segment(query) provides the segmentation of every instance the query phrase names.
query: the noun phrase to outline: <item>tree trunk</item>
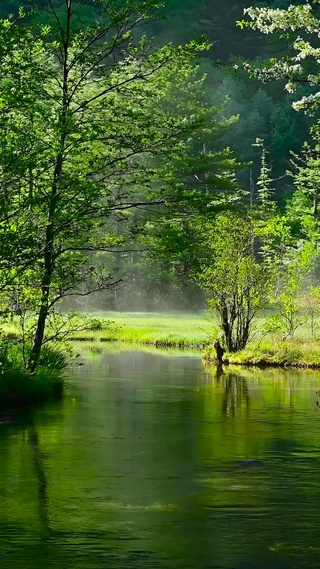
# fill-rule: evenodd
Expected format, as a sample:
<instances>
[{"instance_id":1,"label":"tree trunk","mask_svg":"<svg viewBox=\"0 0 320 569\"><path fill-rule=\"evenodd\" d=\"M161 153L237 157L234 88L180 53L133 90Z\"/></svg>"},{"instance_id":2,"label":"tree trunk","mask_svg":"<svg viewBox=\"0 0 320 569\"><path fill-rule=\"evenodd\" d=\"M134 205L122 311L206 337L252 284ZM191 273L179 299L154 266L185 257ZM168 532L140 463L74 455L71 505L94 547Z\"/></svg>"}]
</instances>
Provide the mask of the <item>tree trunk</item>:
<instances>
[{"instance_id":1,"label":"tree trunk","mask_svg":"<svg viewBox=\"0 0 320 569\"><path fill-rule=\"evenodd\" d=\"M46 235L46 239L44 259L44 272L42 280L41 293L40 307L38 315L37 327L33 345L28 364L28 370L32 373L34 372L38 364L42 347L46 322L49 311L49 304L50 290L52 278L53 266L53 230L52 223L47 225Z\"/></svg>"},{"instance_id":2,"label":"tree trunk","mask_svg":"<svg viewBox=\"0 0 320 569\"><path fill-rule=\"evenodd\" d=\"M46 321L49 313L50 303L50 292L54 267L54 242L55 238L54 223L54 219L58 196L58 188L63 166L63 154L59 153L57 157L49 206L48 220L46 230L44 253L44 270L42 278L40 306L38 316L37 326L33 346L28 365L28 369L32 374L38 365L44 336ZM64 148L65 138L65 134L63 134L61 140L61 147Z\"/></svg>"},{"instance_id":3,"label":"tree trunk","mask_svg":"<svg viewBox=\"0 0 320 569\"><path fill-rule=\"evenodd\" d=\"M216 351L217 360L219 364L222 364L223 362L223 356L225 352L225 351L220 344L218 340L214 343L214 347Z\"/></svg>"},{"instance_id":4,"label":"tree trunk","mask_svg":"<svg viewBox=\"0 0 320 569\"><path fill-rule=\"evenodd\" d=\"M232 328L230 324L229 319L228 309L224 302L222 301L220 305L220 309L219 309L222 327L223 332L226 346L229 352L233 352L232 330Z\"/></svg>"},{"instance_id":5,"label":"tree trunk","mask_svg":"<svg viewBox=\"0 0 320 569\"><path fill-rule=\"evenodd\" d=\"M313 205L313 217L316 222L318 218L318 196L316 195L314 196Z\"/></svg>"},{"instance_id":6,"label":"tree trunk","mask_svg":"<svg viewBox=\"0 0 320 569\"><path fill-rule=\"evenodd\" d=\"M57 203L59 194L59 187L64 161L64 152L67 135L67 119L70 103L68 91L68 53L70 37L70 28L72 12L72 0L66 0L67 15L66 28L66 36L62 38L63 52L63 68L62 103L60 121L60 147L56 157L51 193L48 205L48 215L44 248L43 267L43 273L41 285L41 298L36 331L28 365L28 370L33 374L39 362L44 336L46 323L50 308L50 294L55 261L54 252L55 228L54 226Z\"/></svg>"}]
</instances>

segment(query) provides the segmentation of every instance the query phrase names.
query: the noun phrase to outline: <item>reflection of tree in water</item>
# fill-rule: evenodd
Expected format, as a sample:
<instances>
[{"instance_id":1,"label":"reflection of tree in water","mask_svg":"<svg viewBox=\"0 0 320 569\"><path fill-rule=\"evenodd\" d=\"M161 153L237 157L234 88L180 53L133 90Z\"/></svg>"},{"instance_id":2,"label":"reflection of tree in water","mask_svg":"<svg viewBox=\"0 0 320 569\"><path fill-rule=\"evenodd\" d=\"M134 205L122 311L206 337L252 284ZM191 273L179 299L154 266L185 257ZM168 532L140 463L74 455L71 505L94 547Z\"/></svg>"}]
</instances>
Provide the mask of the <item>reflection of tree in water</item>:
<instances>
[{"instance_id":1,"label":"reflection of tree in water","mask_svg":"<svg viewBox=\"0 0 320 569\"><path fill-rule=\"evenodd\" d=\"M222 379L222 384L224 388L224 392L222 402L222 416L231 416L233 417L241 413L244 408L249 415L249 409L250 399L247 381L245 378L232 373L223 374L218 375L218 369L216 376L220 382L221 377Z\"/></svg>"},{"instance_id":2,"label":"reflection of tree in water","mask_svg":"<svg viewBox=\"0 0 320 569\"><path fill-rule=\"evenodd\" d=\"M217 383L220 383L220 380L223 375L224 375L224 371L223 366L221 363L219 363L216 368L215 377Z\"/></svg>"},{"instance_id":3,"label":"reflection of tree in water","mask_svg":"<svg viewBox=\"0 0 320 569\"><path fill-rule=\"evenodd\" d=\"M34 424L27 431L27 438L29 445L34 469L36 477L38 492L38 504L39 516L45 530L48 534L50 530L49 523L49 512L48 497L47 478L45 470L44 458L39 441L39 435Z\"/></svg>"}]
</instances>

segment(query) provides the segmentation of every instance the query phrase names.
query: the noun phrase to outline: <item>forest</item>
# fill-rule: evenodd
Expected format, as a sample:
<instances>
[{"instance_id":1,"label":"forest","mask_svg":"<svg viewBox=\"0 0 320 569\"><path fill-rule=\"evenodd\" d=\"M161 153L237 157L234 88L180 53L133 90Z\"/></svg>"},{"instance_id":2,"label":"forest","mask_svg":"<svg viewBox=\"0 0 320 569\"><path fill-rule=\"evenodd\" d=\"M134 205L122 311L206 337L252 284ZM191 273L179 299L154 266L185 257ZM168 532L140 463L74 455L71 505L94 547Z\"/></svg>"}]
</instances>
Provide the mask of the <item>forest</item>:
<instances>
[{"instance_id":1,"label":"forest","mask_svg":"<svg viewBox=\"0 0 320 569\"><path fill-rule=\"evenodd\" d=\"M0 0L0 569L292 569L319 569L320 360L320 0Z\"/></svg>"},{"instance_id":2,"label":"forest","mask_svg":"<svg viewBox=\"0 0 320 569\"><path fill-rule=\"evenodd\" d=\"M246 1L184 1L68 0L2 1L0 11L0 128L2 133L0 149L0 240L1 364L4 371L2 393L8 393L8 386L24 384L24 377L36 376L42 390L62 387L57 379L66 362L65 339L82 337L85 330L98 331L106 328L105 337L117 340L117 332L107 321L86 318L92 311L156 311L178 309L193 312L208 309L214 320L207 341L195 340L190 344L205 344L218 337L231 360L319 365L318 339L320 307L319 216L319 66L319 6L283 0L248 6ZM259 342L251 344L259 315ZM275 337L279 343L279 354L271 353ZM308 344L297 338L302 330Z\"/></svg>"}]
</instances>

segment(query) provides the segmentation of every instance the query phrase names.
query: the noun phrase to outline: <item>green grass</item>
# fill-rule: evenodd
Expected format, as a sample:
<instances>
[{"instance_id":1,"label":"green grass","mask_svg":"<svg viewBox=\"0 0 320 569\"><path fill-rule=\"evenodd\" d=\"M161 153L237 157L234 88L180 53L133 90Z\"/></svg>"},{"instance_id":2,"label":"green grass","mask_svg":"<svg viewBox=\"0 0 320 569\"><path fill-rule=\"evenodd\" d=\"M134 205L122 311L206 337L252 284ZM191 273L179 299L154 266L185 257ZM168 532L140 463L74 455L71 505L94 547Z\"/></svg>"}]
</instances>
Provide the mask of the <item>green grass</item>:
<instances>
[{"instance_id":1,"label":"green grass","mask_svg":"<svg viewBox=\"0 0 320 569\"><path fill-rule=\"evenodd\" d=\"M287 366L304 367L320 367L320 346L319 342L310 340L305 341L300 337L284 340L275 339L270 338L266 340L258 342L251 342L245 350L233 355L229 358L230 363L246 365L269 365L287 367Z\"/></svg>"},{"instance_id":2,"label":"green grass","mask_svg":"<svg viewBox=\"0 0 320 569\"><path fill-rule=\"evenodd\" d=\"M215 357L215 352L212 348L213 341L219 337L219 332L216 324L208 319L206 313L153 313L131 312L101 312L73 315L73 327L79 326L79 330L72 333L69 339L75 342L82 342L82 347L79 351L86 350L90 344L96 346L105 342L119 342L129 344L133 347L143 345L153 349L178 347L177 348L204 349L203 355L205 360L213 361ZM269 335L263 335L263 326L272 311L268 311L255 321L253 333L253 338L244 351L227 355L229 362L238 365L246 365L320 367L320 340L311 338L310 330L306 324L298 329L294 338L283 341L280 337ZM6 334L13 335L17 332L14 323L5 327ZM320 339L320 320L318 330Z\"/></svg>"},{"instance_id":3,"label":"green grass","mask_svg":"<svg viewBox=\"0 0 320 569\"><path fill-rule=\"evenodd\" d=\"M58 351L48 347L44 347L39 365L36 370L32 375L26 370L24 365L20 346L13 343L2 342L0 346L0 408L34 404L62 394L64 383L62 375L63 371L66 367L67 363L65 355Z\"/></svg>"},{"instance_id":4,"label":"green grass","mask_svg":"<svg viewBox=\"0 0 320 569\"><path fill-rule=\"evenodd\" d=\"M310 339L307 341L301 337L295 337L290 339L284 340L274 337L268 337L270 338L251 341L245 349L234 354L226 354L225 358L232 364L236 365L253 366L298 367L320 368L320 345L319 341ZM204 359L208 361L214 361L215 357L215 351L208 347L203 354Z\"/></svg>"},{"instance_id":5,"label":"green grass","mask_svg":"<svg viewBox=\"0 0 320 569\"><path fill-rule=\"evenodd\" d=\"M71 339L75 341L119 341L129 343L135 343L162 346L195 347L200 348L207 344L210 339L212 332L212 324L205 319L206 314L172 313L146 313L128 312L124 313L106 312L88 315L93 323L91 327L88 319L88 329L73 333ZM100 327L97 322L102 323Z\"/></svg>"}]
</instances>

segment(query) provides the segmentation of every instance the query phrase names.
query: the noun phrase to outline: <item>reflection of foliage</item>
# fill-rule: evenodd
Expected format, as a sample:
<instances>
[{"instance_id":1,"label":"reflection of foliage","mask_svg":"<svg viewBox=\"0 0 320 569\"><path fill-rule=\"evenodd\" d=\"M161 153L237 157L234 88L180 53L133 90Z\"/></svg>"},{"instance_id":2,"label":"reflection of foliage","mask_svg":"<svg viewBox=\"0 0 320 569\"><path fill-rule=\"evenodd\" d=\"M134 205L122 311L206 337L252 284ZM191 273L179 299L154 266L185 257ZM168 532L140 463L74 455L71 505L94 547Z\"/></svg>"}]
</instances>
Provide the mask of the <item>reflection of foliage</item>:
<instances>
[{"instance_id":1,"label":"reflection of foliage","mask_svg":"<svg viewBox=\"0 0 320 569\"><path fill-rule=\"evenodd\" d=\"M79 404L69 397L59 404L37 411L35 417L36 434L30 425L21 429L27 435L22 438L19 424L0 427L1 479L1 504L0 521L5 529L0 541L8 538L8 558L3 560L5 569L12 567L11 551L23 547L27 560L23 569L48 565L60 567L62 558L70 569L85 567L103 567L109 552L108 566L113 569L121 564L131 567L141 567L141 559L131 557L135 539L141 553L162 552L167 545L170 558L177 554L186 559L190 552L183 544L193 543L194 557L188 566L196 568L201 554L201 566L209 565L214 555L218 567L261 566L257 560L262 550L275 556L278 552L268 549L278 543L285 544L298 543L308 556L313 554L310 547L320 529L316 513L318 481L319 415L314 410L314 395L320 385L319 374L313 371L296 371L225 368L220 380L216 381L217 368L202 375L199 358L156 357L148 353L123 351L119 356L114 353L115 346L103 346L100 362L90 362L74 371L76 381L71 389ZM222 415L223 402L230 383L232 396L237 397L235 414ZM262 458L263 468L238 468L237 461ZM245 382L250 400L250 421L247 416ZM234 559L240 547L246 552L245 560ZM46 514L50 530L49 539L44 525ZM234 534L234 548L230 552L230 534ZM212 547L213 537L219 545L218 553ZM310 508L302 519L291 512L303 513ZM12 542L12 528L16 528L16 541ZM316 563L309 562L302 567L317 567ZM218 517L214 537L211 528ZM111 547L106 548L106 535ZM267 566L275 567L272 559ZM41 539L45 546L37 547Z\"/></svg>"},{"instance_id":2,"label":"reflection of foliage","mask_svg":"<svg viewBox=\"0 0 320 569\"><path fill-rule=\"evenodd\" d=\"M249 410L249 403L250 401L248 387L246 379L244 379L232 373L227 373L224 379L224 395L222 405L222 414L225 416L230 416L234 417L241 413L241 409L245 409L248 414Z\"/></svg>"}]
</instances>

